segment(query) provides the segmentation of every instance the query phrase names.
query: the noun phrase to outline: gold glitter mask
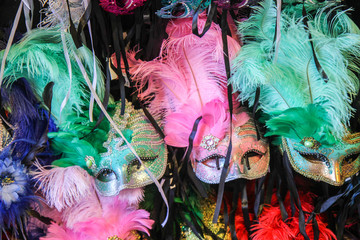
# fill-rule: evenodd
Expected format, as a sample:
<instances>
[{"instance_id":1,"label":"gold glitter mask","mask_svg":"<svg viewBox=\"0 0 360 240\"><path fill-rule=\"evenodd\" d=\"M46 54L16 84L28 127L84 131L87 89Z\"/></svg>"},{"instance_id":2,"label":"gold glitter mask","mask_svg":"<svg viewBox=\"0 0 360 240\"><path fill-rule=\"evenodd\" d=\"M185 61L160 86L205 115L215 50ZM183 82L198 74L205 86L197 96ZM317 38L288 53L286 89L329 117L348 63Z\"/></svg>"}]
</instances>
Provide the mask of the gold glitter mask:
<instances>
[{"instance_id":1,"label":"gold glitter mask","mask_svg":"<svg viewBox=\"0 0 360 240\"><path fill-rule=\"evenodd\" d=\"M113 196L118 194L122 189L142 187L152 183L150 176L145 171L144 165L149 169L156 179L160 179L164 173L166 168L167 152L164 142L141 110L135 110L131 104L127 102L124 116L120 116L120 103L117 103L115 115L112 117L125 137L129 141L144 164L142 165L129 148L122 138L116 133L115 129L111 128L109 134L108 140L104 144L108 151L102 154L98 166L92 163L91 167L95 177L95 184L100 193L105 196Z\"/></svg>"},{"instance_id":2,"label":"gold glitter mask","mask_svg":"<svg viewBox=\"0 0 360 240\"><path fill-rule=\"evenodd\" d=\"M300 142L287 138L282 138L282 147L287 153L291 164L295 171L307 177L318 181L322 181L332 185L339 186L343 184L346 179L357 173L360 169L360 138L353 135L353 137L348 137L342 140L335 142L337 143L330 147L321 146L317 141L310 137L305 138Z\"/></svg>"}]
</instances>

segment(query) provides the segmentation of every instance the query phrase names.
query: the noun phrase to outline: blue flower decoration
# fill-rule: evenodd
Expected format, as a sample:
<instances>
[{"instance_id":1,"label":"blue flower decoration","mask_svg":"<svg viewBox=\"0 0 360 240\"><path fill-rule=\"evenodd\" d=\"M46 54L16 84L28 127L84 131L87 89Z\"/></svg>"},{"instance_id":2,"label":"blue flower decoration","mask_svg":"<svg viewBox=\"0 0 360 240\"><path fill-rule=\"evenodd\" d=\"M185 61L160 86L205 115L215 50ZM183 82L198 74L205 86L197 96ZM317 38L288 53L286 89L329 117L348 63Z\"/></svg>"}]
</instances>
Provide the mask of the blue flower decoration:
<instances>
[{"instance_id":1,"label":"blue flower decoration","mask_svg":"<svg viewBox=\"0 0 360 240\"><path fill-rule=\"evenodd\" d=\"M0 199L4 205L5 209L9 209L13 202L18 202L20 197L26 193L26 187L28 179L25 168L19 163L13 162L10 158L6 158L4 161L0 161Z\"/></svg>"},{"instance_id":2,"label":"blue flower decoration","mask_svg":"<svg viewBox=\"0 0 360 240\"><path fill-rule=\"evenodd\" d=\"M5 160L0 159L0 228L6 228L10 226L15 226L18 220L26 216L26 210L29 209L31 201L35 198L32 194L29 184L30 179L27 173L27 169L18 161L15 161L9 156L4 159Z\"/></svg>"}]
</instances>

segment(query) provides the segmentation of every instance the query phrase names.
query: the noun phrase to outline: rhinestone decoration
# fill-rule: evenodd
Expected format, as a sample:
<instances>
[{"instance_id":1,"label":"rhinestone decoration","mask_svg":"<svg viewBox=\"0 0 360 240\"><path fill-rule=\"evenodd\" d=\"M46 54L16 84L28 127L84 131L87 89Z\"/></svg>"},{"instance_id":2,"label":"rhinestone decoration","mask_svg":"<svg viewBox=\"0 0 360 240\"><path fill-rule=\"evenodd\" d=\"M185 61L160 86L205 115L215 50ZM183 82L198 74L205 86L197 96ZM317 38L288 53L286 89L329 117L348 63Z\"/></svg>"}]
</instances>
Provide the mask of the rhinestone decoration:
<instances>
[{"instance_id":1,"label":"rhinestone decoration","mask_svg":"<svg viewBox=\"0 0 360 240\"><path fill-rule=\"evenodd\" d=\"M301 141L300 143L304 145L304 146L308 148L317 150L319 148L321 144L316 140L312 137L304 137Z\"/></svg>"},{"instance_id":2,"label":"rhinestone decoration","mask_svg":"<svg viewBox=\"0 0 360 240\"><path fill-rule=\"evenodd\" d=\"M97 168L94 157L92 156L86 156L85 159L86 165L88 168L93 170Z\"/></svg>"},{"instance_id":3,"label":"rhinestone decoration","mask_svg":"<svg viewBox=\"0 0 360 240\"><path fill-rule=\"evenodd\" d=\"M202 147L205 149L210 150L208 151L216 149L216 147L218 144L220 140L220 139L210 134L208 135L203 137L203 138L200 145Z\"/></svg>"}]
</instances>

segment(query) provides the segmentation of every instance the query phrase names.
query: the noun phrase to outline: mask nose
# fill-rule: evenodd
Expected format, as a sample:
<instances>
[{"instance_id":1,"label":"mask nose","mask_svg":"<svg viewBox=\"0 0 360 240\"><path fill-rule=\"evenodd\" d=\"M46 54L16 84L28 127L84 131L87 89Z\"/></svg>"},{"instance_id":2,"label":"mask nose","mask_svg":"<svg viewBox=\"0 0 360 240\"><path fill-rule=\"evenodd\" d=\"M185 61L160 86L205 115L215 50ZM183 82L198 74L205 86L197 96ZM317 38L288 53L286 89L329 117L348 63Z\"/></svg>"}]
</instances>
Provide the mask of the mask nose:
<instances>
[{"instance_id":1,"label":"mask nose","mask_svg":"<svg viewBox=\"0 0 360 240\"><path fill-rule=\"evenodd\" d=\"M335 180L336 182L340 182L342 181L342 177L341 172L340 165L338 161L337 160L334 164L334 171L333 169L334 173Z\"/></svg>"}]
</instances>

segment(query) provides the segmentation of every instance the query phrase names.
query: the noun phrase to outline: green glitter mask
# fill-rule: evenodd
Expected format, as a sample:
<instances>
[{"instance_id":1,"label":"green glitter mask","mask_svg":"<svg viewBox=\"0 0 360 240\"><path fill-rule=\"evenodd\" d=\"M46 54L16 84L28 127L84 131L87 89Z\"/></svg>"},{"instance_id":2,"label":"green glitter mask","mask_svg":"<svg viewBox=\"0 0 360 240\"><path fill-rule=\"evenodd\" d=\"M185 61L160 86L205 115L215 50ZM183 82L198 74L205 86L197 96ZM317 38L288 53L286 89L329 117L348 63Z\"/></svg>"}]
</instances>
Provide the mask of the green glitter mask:
<instances>
[{"instance_id":1,"label":"green glitter mask","mask_svg":"<svg viewBox=\"0 0 360 240\"><path fill-rule=\"evenodd\" d=\"M131 188L139 188L150 184L153 182L150 177L145 171L145 165L150 171L156 179L160 179L163 175L166 169L167 151L163 140L141 110L135 110L131 103L127 102L124 116L120 115L120 103L117 104L115 113L113 119L126 138L131 144L144 164L142 166L139 161L131 151L123 139L117 133L115 129L111 127L107 141L104 143L104 147L107 148L107 152L101 154L97 165L93 160L88 158L87 165L95 177L95 183L97 188L101 195L108 196L113 196L118 194L121 190Z\"/></svg>"}]
</instances>

